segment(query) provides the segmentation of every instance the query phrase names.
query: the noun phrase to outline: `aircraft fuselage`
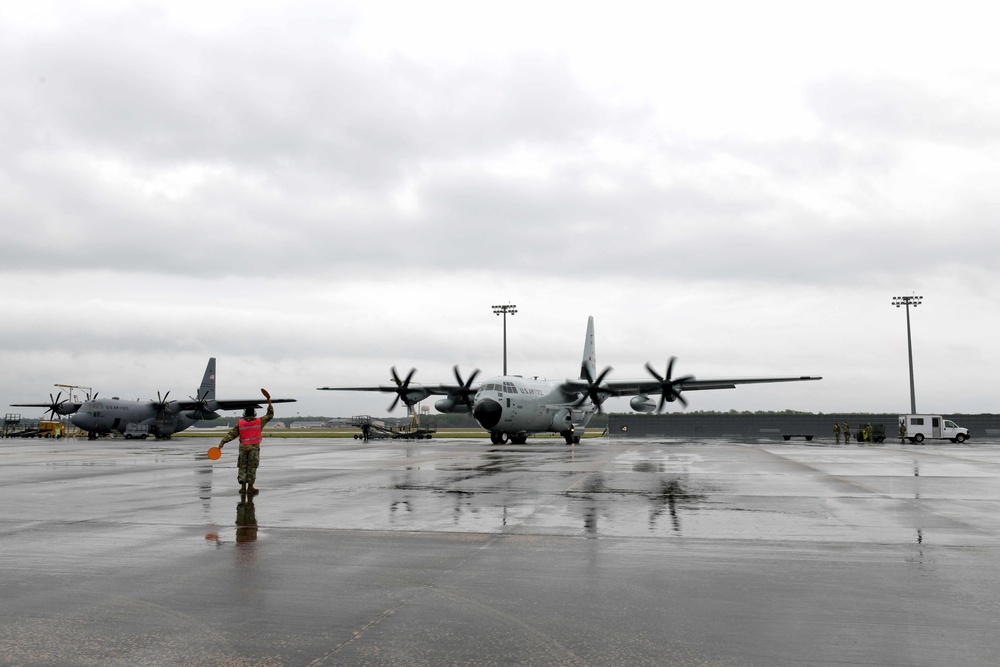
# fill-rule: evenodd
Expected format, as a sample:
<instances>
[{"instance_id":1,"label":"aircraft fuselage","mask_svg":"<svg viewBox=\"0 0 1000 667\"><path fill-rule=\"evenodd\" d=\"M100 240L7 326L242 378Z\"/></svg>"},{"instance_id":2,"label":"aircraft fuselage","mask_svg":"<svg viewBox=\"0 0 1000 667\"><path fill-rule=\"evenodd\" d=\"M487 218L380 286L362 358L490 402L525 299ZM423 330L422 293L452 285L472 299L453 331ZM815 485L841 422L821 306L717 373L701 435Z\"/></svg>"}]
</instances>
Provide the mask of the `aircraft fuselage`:
<instances>
[{"instance_id":1,"label":"aircraft fuselage","mask_svg":"<svg viewBox=\"0 0 1000 667\"><path fill-rule=\"evenodd\" d=\"M551 432L560 434L567 438L567 442L578 441L595 410L593 404L571 405L576 399L576 394L569 394L563 389L564 383L517 376L499 376L484 381L473 398L473 416L482 427L490 432L495 442L513 441L523 443L529 434Z\"/></svg>"},{"instance_id":2,"label":"aircraft fuselage","mask_svg":"<svg viewBox=\"0 0 1000 667\"><path fill-rule=\"evenodd\" d=\"M197 420L181 412L175 413L159 410L157 406L148 401L133 401L114 398L89 401L82 404L80 409L69 419L74 425L94 435L101 435L113 432L125 433L128 424L148 425L150 434L160 438L167 437L194 424Z\"/></svg>"}]
</instances>

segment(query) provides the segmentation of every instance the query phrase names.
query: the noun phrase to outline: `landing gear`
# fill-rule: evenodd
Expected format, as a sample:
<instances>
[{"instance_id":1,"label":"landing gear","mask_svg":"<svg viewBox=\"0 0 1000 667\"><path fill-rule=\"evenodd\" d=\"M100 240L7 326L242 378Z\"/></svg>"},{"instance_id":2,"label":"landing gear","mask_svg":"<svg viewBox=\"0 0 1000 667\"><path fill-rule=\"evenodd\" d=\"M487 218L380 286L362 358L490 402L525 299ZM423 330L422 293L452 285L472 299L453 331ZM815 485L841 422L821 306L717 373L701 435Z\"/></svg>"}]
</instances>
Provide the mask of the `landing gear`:
<instances>
[{"instance_id":1,"label":"landing gear","mask_svg":"<svg viewBox=\"0 0 1000 667\"><path fill-rule=\"evenodd\" d=\"M565 439L567 445L572 445L579 444L581 439L579 435L576 435L574 431L567 431L562 433Z\"/></svg>"},{"instance_id":2,"label":"landing gear","mask_svg":"<svg viewBox=\"0 0 1000 667\"><path fill-rule=\"evenodd\" d=\"M490 436L491 442L496 445L508 444L509 439L508 434L505 432L491 431Z\"/></svg>"}]
</instances>

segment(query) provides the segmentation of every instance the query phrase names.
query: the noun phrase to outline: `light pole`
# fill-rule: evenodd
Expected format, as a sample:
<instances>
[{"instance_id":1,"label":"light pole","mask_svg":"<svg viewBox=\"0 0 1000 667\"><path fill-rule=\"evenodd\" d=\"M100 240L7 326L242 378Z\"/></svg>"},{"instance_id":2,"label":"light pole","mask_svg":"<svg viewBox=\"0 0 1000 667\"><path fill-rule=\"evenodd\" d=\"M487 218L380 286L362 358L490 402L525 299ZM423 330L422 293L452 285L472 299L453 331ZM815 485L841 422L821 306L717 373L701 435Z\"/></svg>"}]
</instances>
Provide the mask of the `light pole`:
<instances>
[{"instance_id":1,"label":"light pole","mask_svg":"<svg viewBox=\"0 0 1000 667\"><path fill-rule=\"evenodd\" d=\"M516 305L508 304L502 305L493 305L492 308L495 315L503 315L503 375L507 376L507 345L506 322L506 317L508 314L513 315L517 313Z\"/></svg>"},{"instance_id":2,"label":"light pole","mask_svg":"<svg viewBox=\"0 0 1000 667\"><path fill-rule=\"evenodd\" d=\"M915 308L921 304L923 296L904 296L902 297L893 297L892 303L895 307L906 306L906 312L907 334L909 369L911 414L916 414L914 380L913 361L909 309L911 305Z\"/></svg>"}]
</instances>

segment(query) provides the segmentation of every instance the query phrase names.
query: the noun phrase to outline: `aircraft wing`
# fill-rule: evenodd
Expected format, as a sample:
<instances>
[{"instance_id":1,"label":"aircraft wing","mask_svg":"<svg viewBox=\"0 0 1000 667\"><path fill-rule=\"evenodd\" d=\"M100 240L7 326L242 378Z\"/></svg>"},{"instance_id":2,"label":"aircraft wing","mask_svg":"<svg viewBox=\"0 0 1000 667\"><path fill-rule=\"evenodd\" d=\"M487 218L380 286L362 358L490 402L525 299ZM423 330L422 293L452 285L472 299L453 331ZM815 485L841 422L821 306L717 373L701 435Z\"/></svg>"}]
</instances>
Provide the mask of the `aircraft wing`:
<instances>
[{"instance_id":1,"label":"aircraft wing","mask_svg":"<svg viewBox=\"0 0 1000 667\"><path fill-rule=\"evenodd\" d=\"M216 409L227 410L241 410L249 407L256 408L260 408L267 404L267 400L260 398L253 399L240 399L218 400L211 401L216 406ZM176 402L180 410L189 410L196 409L203 406L203 402L183 400ZM285 403L296 402L296 399L288 398L272 398L270 403Z\"/></svg>"},{"instance_id":2,"label":"aircraft wing","mask_svg":"<svg viewBox=\"0 0 1000 667\"><path fill-rule=\"evenodd\" d=\"M816 376L792 376L787 377L698 379L691 377L680 378L673 381L673 385L677 392L685 391L731 389L743 384L775 383L784 382L811 381L823 379ZM637 380L606 380L601 386L602 391L606 389L611 396L631 396L643 394L653 394L662 392L662 382L655 379L639 379Z\"/></svg>"},{"instance_id":3,"label":"aircraft wing","mask_svg":"<svg viewBox=\"0 0 1000 667\"><path fill-rule=\"evenodd\" d=\"M416 392L421 392L427 395L450 395L464 388L457 385L449 384L438 384L430 385L413 383L407 388L411 391ZM370 385L366 386L344 387L318 387L317 390L338 391L364 391L390 393L398 393L398 387L394 385L379 385L377 386ZM475 383L468 387L463 387L473 392L477 391L481 383Z\"/></svg>"},{"instance_id":4,"label":"aircraft wing","mask_svg":"<svg viewBox=\"0 0 1000 667\"><path fill-rule=\"evenodd\" d=\"M26 407L43 408L54 411L56 414L65 415L73 414L78 411L82 403L64 401L61 403L52 403L14 404L10 404L11 407Z\"/></svg>"},{"instance_id":5,"label":"aircraft wing","mask_svg":"<svg viewBox=\"0 0 1000 667\"><path fill-rule=\"evenodd\" d=\"M390 370L395 384L371 385L347 387L318 387L317 390L338 391L363 391L389 393L397 395L389 408L390 413L400 401L410 407L433 395L447 396L444 406L438 404L438 410L443 412L462 411L472 411L471 398L482 384L473 382L480 371L476 369L464 380L457 365L453 368L456 384L440 384L424 385L411 381L417 369L411 369L404 379L399 376L395 367Z\"/></svg>"}]
</instances>

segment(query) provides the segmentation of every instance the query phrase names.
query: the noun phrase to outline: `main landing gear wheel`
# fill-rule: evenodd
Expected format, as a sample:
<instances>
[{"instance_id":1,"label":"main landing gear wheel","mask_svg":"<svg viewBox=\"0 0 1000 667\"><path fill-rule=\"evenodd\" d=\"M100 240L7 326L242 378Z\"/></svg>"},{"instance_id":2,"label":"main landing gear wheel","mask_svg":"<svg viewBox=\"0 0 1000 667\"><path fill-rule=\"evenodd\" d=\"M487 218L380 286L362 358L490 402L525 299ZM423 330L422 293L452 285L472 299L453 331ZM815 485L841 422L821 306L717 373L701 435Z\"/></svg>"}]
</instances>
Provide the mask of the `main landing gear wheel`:
<instances>
[{"instance_id":1,"label":"main landing gear wheel","mask_svg":"<svg viewBox=\"0 0 1000 667\"><path fill-rule=\"evenodd\" d=\"M490 437L492 443L498 445L507 444L509 440L509 435L505 432L491 432Z\"/></svg>"}]
</instances>

